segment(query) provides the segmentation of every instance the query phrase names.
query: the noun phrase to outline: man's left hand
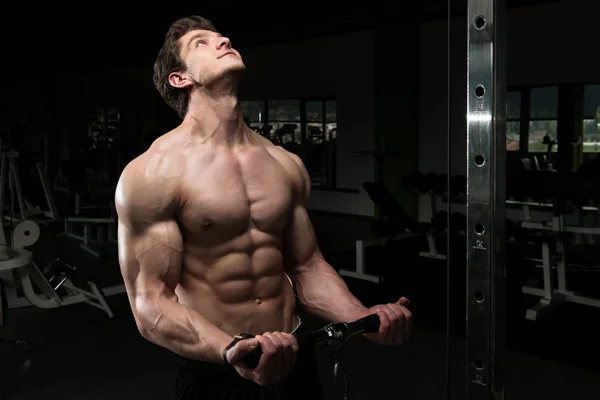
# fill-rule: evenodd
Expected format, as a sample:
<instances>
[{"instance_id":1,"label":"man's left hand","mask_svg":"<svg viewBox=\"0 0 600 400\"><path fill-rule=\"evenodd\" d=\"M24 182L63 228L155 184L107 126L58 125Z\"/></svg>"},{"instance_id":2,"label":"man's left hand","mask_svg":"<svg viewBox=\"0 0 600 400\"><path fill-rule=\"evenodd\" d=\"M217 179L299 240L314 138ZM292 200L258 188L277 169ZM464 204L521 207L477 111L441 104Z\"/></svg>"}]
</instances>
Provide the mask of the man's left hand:
<instances>
[{"instance_id":1,"label":"man's left hand","mask_svg":"<svg viewBox=\"0 0 600 400\"><path fill-rule=\"evenodd\" d=\"M402 297L395 303L372 306L369 310L359 317L360 318L376 313L379 317L380 321L380 325L379 332L367 334L363 335L376 343L383 345L398 345L409 339L412 326L412 314L409 310L410 302L407 298Z\"/></svg>"}]
</instances>

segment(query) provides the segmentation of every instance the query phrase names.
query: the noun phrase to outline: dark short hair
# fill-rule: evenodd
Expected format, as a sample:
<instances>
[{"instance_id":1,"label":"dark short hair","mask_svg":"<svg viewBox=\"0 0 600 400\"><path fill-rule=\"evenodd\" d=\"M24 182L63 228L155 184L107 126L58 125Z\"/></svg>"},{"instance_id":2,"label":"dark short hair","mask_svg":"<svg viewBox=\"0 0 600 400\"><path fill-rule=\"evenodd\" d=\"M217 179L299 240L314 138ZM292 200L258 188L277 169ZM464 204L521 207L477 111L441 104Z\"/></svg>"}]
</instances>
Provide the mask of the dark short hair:
<instances>
[{"instance_id":1,"label":"dark short hair","mask_svg":"<svg viewBox=\"0 0 600 400\"><path fill-rule=\"evenodd\" d=\"M186 89L181 89L171 86L168 79L171 73L185 69L186 67L180 55L181 48L179 39L189 32L195 30L205 30L217 32L212 22L202 17L194 15L176 20L169 28L165 36L165 40L158 54L154 64L153 83L168 106L175 110L180 117L184 118L188 110L189 98L189 91Z\"/></svg>"}]
</instances>

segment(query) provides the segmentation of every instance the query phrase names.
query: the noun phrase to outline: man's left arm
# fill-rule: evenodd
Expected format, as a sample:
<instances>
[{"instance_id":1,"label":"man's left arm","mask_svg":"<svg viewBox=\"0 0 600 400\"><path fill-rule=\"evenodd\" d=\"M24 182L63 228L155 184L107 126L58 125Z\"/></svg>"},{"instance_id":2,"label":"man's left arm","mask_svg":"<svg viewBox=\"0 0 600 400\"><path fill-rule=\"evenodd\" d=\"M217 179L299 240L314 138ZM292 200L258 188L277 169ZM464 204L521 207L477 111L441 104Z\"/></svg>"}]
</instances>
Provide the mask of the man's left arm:
<instances>
[{"instance_id":1,"label":"man's left arm","mask_svg":"<svg viewBox=\"0 0 600 400\"><path fill-rule=\"evenodd\" d=\"M330 322L348 322L356 320L372 313L376 313L380 316L381 326L379 334L366 336L380 344L397 344L408 338L412 323L412 315L406 307L410 304L407 299L402 298L395 304L380 305L369 308L365 307L350 291L344 281L334 268L325 260L319 248L317 239L311 222L306 209L306 205L310 196L310 178L302 162L298 157L294 157L302 176L302 185L284 233L284 259L286 270L293 283L300 302L314 315Z\"/></svg>"},{"instance_id":2,"label":"man's left arm","mask_svg":"<svg viewBox=\"0 0 600 400\"><path fill-rule=\"evenodd\" d=\"M312 224L303 203L296 203L284 234L284 255L286 270L293 283L299 300L312 314L329 322L354 321L369 310L350 292L344 281L334 268L325 260L319 248Z\"/></svg>"}]
</instances>

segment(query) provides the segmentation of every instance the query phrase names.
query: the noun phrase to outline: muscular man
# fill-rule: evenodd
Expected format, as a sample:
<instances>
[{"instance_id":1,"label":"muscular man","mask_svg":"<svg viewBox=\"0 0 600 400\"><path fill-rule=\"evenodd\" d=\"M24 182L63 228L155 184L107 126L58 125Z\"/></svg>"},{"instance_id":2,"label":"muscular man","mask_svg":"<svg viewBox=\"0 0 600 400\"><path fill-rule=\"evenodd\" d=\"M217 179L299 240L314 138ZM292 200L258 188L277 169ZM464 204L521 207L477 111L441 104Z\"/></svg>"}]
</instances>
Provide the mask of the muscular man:
<instances>
[{"instance_id":1,"label":"muscular man","mask_svg":"<svg viewBox=\"0 0 600 400\"><path fill-rule=\"evenodd\" d=\"M380 331L367 337L380 344L398 344L409 337L412 316L403 297L396 303L367 308L351 294L343 280L322 257L305 207L310 195L310 179L300 158L263 138L246 125L235 93L245 67L240 54L231 47L230 40L218 33L208 20L194 16L177 20L169 29L154 66L154 82L163 99L184 119L179 126L157 139L146 152L129 163L120 177L116 194L119 223L119 255L121 268L136 324L144 338L173 352L178 356L177 398L253 398L318 399L322 397L313 349L300 349L292 333L303 328L295 310L297 299L312 314L328 321L351 321L376 312L382 321ZM259 365L252 370L241 359L260 345L263 352ZM253 338L234 342L234 336L242 333L257 335Z\"/></svg>"}]
</instances>

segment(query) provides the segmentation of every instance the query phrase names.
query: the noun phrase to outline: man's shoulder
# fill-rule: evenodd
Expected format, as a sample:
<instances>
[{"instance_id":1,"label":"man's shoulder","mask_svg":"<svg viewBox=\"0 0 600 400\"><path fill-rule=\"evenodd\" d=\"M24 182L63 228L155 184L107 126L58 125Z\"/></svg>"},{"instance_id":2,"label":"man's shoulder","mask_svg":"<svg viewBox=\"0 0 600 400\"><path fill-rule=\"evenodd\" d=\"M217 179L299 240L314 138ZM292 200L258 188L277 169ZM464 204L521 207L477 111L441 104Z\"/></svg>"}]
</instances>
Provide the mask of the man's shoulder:
<instances>
[{"instance_id":1,"label":"man's shoulder","mask_svg":"<svg viewBox=\"0 0 600 400\"><path fill-rule=\"evenodd\" d=\"M118 182L116 195L135 203L140 202L147 202L155 204L162 204L171 203L174 199L178 197L178 192L180 188L180 177L185 164L183 162L182 157L172 150L163 150L150 148L129 162L125 167L122 172Z\"/></svg>"},{"instance_id":2,"label":"man's shoulder","mask_svg":"<svg viewBox=\"0 0 600 400\"><path fill-rule=\"evenodd\" d=\"M173 148L169 149L153 148L152 147L147 150L129 162L124 169L122 175L126 177L134 175L136 179L142 182L149 180L159 180L168 178L172 178L175 171L181 172L181 169L184 164L184 160L178 150Z\"/></svg>"},{"instance_id":3,"label":"man's shoulder","mask_svg":"<svg viewBox=\"0 0 600 400\"><path fill-rule=\"evenodd\" d=\"M300 156L284 148L284 147L272 144L270 148L271 153L279 162L282 166L289 174L303 200L307 200L310 196L311 188L311 183L309 175L302 159Z\"/></svg>"},{"instance_id":4,"label":"man's shoulder","mask_svg":"<svg viewBox=\"0 0 600 400\"><path fill-rule=\"evenodd\" d=\"M274 144L269 140L265 138L262 138L262 146L275 158L281 163L282 162L288 164L292 161L297 167L304 168L304 164L301 158L296 154L284 148L283 146Z\"/></svg>"},{"instance_id":5,"label":"man's shoulder","mask_svg":"<svg viewBox=\"0 0 600 400\"><path fill-rule=\"evenodd\" d=\"M167 151L148 150L132 160L124 168L118 181L115 193L115 203L119 217L126 219L162 218L173 213L178 203L181 184L179 179L181 166L179 159Z\"/></svg>"}]
</instances>

